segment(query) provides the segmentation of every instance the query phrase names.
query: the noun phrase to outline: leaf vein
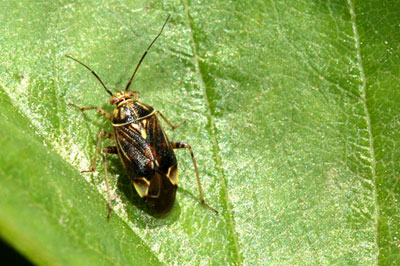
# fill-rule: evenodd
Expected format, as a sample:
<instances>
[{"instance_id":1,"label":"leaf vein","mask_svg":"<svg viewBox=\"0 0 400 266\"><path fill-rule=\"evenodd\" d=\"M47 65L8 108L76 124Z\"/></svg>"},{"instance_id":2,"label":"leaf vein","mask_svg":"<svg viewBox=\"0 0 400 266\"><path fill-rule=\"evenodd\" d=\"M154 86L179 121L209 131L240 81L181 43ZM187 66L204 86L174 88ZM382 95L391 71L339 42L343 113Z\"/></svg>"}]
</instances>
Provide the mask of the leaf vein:
<instances>
[{"instance_id":1,"label":"leaf vein","mask_svg":"<svg viewBox=\"0 0 400 266\"><path fill-rule=\"evenodd\" d=\"M197 74L204 99L205 105L206 103L207 114L209 121L211 134L212 144L215 156L216 164L220 177L219 181L224 192L225 197L224 197L227 213L227 220L232 236L233 243L235 252L235 257L236 263L240 265L242 261L241 257L239 244L234 222L233 213L232 209L229 205L229 196L225 176L224 171L222 167L222 162L221 155L219 150L215 124L211 110L209 99L207 91L207 86L204 80L203 75L200 69L199 63L200 59L198 54L193 32L192 22L190 18L189 11L189 5L188 0L185 0L184 4L185 6L185 19L189 29L190 41L192 45L193 57L193 63L195 67L196 74Z\"/></svg>"},{"instance_id":2,"label":"leaf vein","mask_svg":"<svg viewBox=\"0 0 400 266\"><path fill-rule=\"evenodd\" d=\"M379 257L379 238L378 234L379 212L379 206L377 198L376 175L376 160L374 146L374 141L372 129L370 112L368 107L367 100L367 92L366 88L367 84L363 63L361 52L360 37L357 29L355 9L354 5L353 0L347 0L350 14L353 33L353 37L355 45L357 65L359 72L361 83L360 89L361 95L360 94L361 101L365 114L365 119L366 121L369 139L369 148L371 160L371 173L373 185L373 195L375 206L374 214L375 236L375 241L377 248L377 252L376 256Z\"/></svg>"}]
</instances>

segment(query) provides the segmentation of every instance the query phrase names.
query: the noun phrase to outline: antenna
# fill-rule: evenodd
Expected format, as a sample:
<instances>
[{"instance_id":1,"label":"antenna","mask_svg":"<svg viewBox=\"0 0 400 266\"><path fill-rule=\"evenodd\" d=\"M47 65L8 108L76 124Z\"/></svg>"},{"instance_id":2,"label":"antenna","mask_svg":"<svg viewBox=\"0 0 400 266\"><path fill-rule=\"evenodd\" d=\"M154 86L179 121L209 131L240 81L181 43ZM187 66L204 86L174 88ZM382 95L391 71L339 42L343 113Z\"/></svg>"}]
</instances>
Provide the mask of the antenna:
<instances>
[{"instance_id":1,"label":"antenna","mask_svg":"<svg viewBox=\"0 0 400 266\"><path fill-rule=\"evenodd\" d=\"M71 59L82 65L86 68L94 75L104 88L107 92L109 94L112 96L113 96L112 92L108 89L100 78L92 69L82 62L76 59L69 55L65 55L66 57Z\"/></svg>"},{"instance_id":2,"label":"antenna","mask_svg":"<svg viewBox=\"0 0 400 266\"><path fill-rule=\"evenodd\" d=\"M141 64L148 52L151 47L161 34L170 17L170 15L169 14L163 25L160 31L156 37L155 37L146 50L139 61L128 83L126 86L125 91L128 91L133 79Z\"/></svg>"}]
</instances>

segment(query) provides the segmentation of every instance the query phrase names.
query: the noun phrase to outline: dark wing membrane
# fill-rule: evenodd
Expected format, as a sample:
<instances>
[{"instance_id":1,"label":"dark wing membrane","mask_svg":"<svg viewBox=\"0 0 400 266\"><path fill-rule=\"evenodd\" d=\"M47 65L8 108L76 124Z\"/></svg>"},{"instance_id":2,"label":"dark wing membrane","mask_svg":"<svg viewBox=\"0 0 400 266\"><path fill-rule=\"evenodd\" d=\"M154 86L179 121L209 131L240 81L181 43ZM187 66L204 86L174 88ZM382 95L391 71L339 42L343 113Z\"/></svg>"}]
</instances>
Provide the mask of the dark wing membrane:
<instances>
[{"instance_id":1,"label":"dark wing membrane","mask_svg":"<svg viewBox=\"0 0 400 266\"><path fill-rule=\"evenodd\" d=\"M130 177L138 177L147 176L151 175L154 171L154 167L152 163L154 161L154 157L151 149L147 140L141 136L141 131L143 130L140 126L139 120L137 122L122 126L114 127L115 136L117 144L117 148L122 161Z\"/></svg>"},{"instance_id":2,"label":"dark wing membrane","mask_svg":"<svg viewBox=\"0 0 400 266\"><path fill-rule=\"evenodd\" d=\"M140 177L150 178L155 172L156 167L159 172L167 174L169 170L176 168L177 162L173 149L156 115L155 114L148 117L123 126L114 126L115 137L117 144L117 148L122 161L131 178ZM171 166L176 166L172 168Z\"/></svg>"},{"instance_id":3,"label":"dark wing membrane","mask_svg":"<svg viewBox=\"0 0 400 266\"><path fill-rule=\"evenodd\" d=\"M134 107L138 118L146 116L154 112L154 108L144 103L140 102L135 102L135 103Z\"/></svg>"},{"instance_id":4,"label":"dark wing membrane","mask_svg":"<svg viewBox=\"0 0 400 266\"><path fill-rule=\"evenodd\" d=\"M173 165L177 165L177 161L174 152L170 143L163 129L161 124L156 115L152 115L154 116L149 117L146 127L147 131L147 139L149 144L153 151L154 156L158 163L158 169L165 174L167 173L169 168Z\"/></svg>"}]
</instances>

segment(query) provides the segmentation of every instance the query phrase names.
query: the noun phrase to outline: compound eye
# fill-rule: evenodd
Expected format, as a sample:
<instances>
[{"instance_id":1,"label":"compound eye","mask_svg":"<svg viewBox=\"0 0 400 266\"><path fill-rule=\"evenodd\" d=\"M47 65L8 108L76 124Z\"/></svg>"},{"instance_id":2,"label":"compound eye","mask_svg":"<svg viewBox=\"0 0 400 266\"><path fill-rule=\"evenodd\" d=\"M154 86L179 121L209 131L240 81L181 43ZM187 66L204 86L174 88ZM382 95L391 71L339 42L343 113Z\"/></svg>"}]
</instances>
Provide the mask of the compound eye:
<instances>
[{"instance_id":1,"label":"compound eye","mask_svg":"<svg viewBox=\"0 0 400 266\"><path fill-rule=\"evenodd\" d=\"M127 94L129 98L131 98L135 96L135 93L133 92L128 92Z\"/></svg>"},{"instance_id":2,"label":"compound eye","mask_svg":"<svg viewBox=\"0 0 400 266\"><path fill-rule=\"evenodd\" d=\"M113 105L117 103L118 99L119 98L113 97L110 99L110 104Z\"/></svg>"}]
</instances>

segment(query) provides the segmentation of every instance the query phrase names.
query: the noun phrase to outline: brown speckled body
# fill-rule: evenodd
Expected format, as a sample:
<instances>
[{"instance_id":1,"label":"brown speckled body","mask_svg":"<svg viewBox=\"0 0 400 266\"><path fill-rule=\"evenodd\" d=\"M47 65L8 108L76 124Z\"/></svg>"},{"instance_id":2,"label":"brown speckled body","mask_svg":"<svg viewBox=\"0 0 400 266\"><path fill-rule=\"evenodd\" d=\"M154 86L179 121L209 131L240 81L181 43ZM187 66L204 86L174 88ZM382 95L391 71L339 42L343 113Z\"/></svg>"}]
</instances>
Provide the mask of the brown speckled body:
<instances>
[{"instance_id":1,"label":"brown speckled body","mask_svg":"<svg viewBox=\"0 0 400 266\"><path fill-rule=\"evenodd\" d=\"M172 208L175 200L178 178L177 161L172 147L152 107L137 101L129 100L119 103L113 114L113 131L119 156L134 186L140 197L144 198L149 207L159 214L167 214Z\"/></svg>"}]
</instances>

